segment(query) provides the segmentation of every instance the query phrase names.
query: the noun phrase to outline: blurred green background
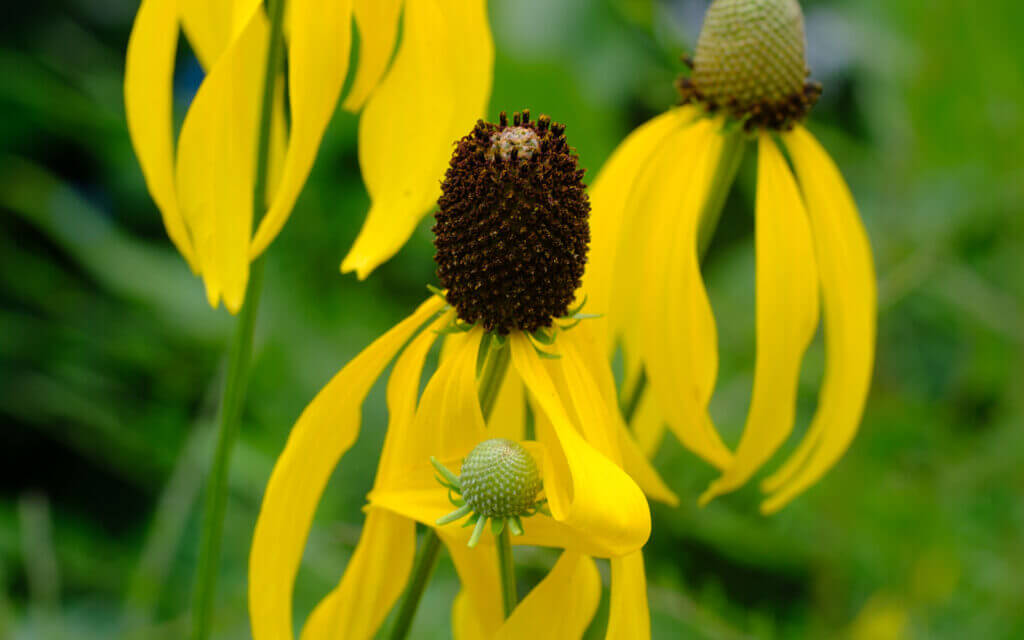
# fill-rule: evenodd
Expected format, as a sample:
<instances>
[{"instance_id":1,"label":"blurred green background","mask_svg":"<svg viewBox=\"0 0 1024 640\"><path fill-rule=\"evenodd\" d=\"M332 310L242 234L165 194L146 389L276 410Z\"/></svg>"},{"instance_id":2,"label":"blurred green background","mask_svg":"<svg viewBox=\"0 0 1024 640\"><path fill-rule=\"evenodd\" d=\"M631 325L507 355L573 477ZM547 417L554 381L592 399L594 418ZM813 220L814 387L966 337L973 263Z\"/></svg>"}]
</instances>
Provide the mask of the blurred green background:
<instances>
[{"instance_id":1,"label":"blurred green background","mask_svg":"<svg viewBox=\"0 0 1024 640\"><path fill-rule=\"evenodd\" d=\"M826 91L809 124L842 167L861 207L875 251L880 281L880 323L876 374L861 433L837 469L778 516L762 518L753 486L698 509L695 498L715 473L668 437L655 461L683 502L677 510L654 505L655 527L646 555L655 638L1024 638L1024 369L1024 214L1024 50L1019 43L1024 10L1017 0L806 0L810 66ZM137 3L132 0L55 0L5 4L0 52L0 638L182 638L200 530L198 510L231 319L207 306L200 285L173 251L142 181L124 126L121 87L125 44ZM293 217L269 252L250 392L234 462L216 621L216 637L248 638L245 572L249 542L264 484L296 416L329 377L372 339L412 310L434 278L428 220L403 251L362 283L337 271L369 204L357 170L356 117L338 112ZM673 102L679 54L692 47L706 1L692 0L489 0L498 56L490 114L527 107L565 122L590 178L627 132ZM753 366L752 158L749 153L705 267L718 322L723 363L712 411L733 444L746 413ZM363 436L331 482L310 541L295 597L301 617L338 580L359 534L362 497L370 486L386 418L381 384L366 403ZM448 609L458 584L444 558L418 615L413 637L448 637ZM813 408L823 362L819 337L806 363L800 401L802 430ZM182 114L202 72L183 46L176 79ZM517 551L525 582L540 575L551 556ZM588 637L602 638L600 613Z\"/></svg>"}]
</instances>

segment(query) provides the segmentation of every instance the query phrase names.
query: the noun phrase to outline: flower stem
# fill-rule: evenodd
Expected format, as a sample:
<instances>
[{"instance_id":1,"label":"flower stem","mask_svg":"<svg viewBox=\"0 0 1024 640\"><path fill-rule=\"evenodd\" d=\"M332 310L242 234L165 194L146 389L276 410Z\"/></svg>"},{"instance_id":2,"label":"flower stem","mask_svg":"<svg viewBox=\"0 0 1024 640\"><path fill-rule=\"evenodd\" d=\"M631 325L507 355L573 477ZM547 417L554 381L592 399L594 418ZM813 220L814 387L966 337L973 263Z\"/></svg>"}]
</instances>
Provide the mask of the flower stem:
<instances>
[{"instance_id":1,"label":"flower stem","mask_svg":"<svg viewBox=\"0 0 1024 640\"><path fill-rule=\"evenodd\" d=\"M441 545L440 539L432 528L428 528L414 566L412 577L390 635L391 640L401 640L406 638L411 627L418 606L437 561Z\"/></svg>"},{"instance_id":2,"label":"flower stem","mask_svg":"<svg viewBox=\"0 0 1024 640\"><path fill-rule=\"evenodd\" d=\"M193 595L192 640L206 640L210 634L227 499L230 458L238 436L240 418L248 380L254 329L261 294L264 268L262 257L251 265L243 307L239 313L229 351L227 375L220 408L220 416L216 447L206 490L196 583ZM283 55L283 41L282 28L285 0L268 0L267 9L271 20L257 143L256 171L254 181L254 223L259 221L265 208L269 159L270 130L276 79Z\"/></svg>"},{"instance_id":3,"label":"flower stem","mask_svg":"<svg viewBox=\"0 0 1024 640\"><path fill-rule=\"evenodd\" d=\"M404 640L408 634L424 591L437 560L441 544L440 540L433 527L428 527L419 553L414 564L412 578L406 590L390 634L390 640ZM492 340L488 340L489 350L478 380L479 399L485 423L493 411L499 391L510 362L510 350L506 344L498 345ZM511 554L510 549L508 554L509 572L513 576L512 593L514 598L515 591L514 576L511 570ZM506 616L511 609L508 605L505 582L503 577L503 595L506 599ZM501 534L506 544L510 544L507 525ZM502 563L502 573L504 577L505 569Z\"/></svg>"},{"instance_id":4,"label":"flower stem","mask_svg":"<svg viewBox=\"0 0 1024 640\"><path fill-rule=\"evenodd\" d=\"M505 618L510 616L518 601L514 562L510 538L509 528L506 524L500 533L497 546L498 560L501 579L503 603Z\"/></svg>"},{"instance_id":5,"label":"flower stem","mask_svg":"<svg viewBox=\"0 0 1024 640\"><path fill-rule=\"evenodd\" d=\"M485 421L488 421L493 410L510 361L510 349L507 343L499 345L492 340L478 384L480 405Z\"/></svg>"}]
</instances>

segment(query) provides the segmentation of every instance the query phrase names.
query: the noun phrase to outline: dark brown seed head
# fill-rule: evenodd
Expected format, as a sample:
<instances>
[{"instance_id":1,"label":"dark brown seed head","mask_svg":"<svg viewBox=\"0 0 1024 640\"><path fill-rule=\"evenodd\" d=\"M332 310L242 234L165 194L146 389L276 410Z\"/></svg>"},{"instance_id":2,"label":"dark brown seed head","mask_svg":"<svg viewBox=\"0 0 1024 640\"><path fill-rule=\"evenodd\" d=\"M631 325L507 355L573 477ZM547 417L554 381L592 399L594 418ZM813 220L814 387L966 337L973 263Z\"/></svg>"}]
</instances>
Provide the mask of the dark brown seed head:
<instances>
[{"instance_id":1,"label":"dark brown seed head","mask_svg":"<svg viewBox=\"0 0 1024 640\"><path fill-rule=\"evenodd\" d=\"M458 142L443 183L434 230L438 277L460 319L470 324L481 323L486 330L506 334L512 330L532 331L551 325L553 319L565 315L583 276L589 241L589 201L582 180L584 173L564 137L564 126L551 122L547 115L531 122L529 111L514 114L511 124L503 111L498 124L478 122L472 131Z\"/></svg>"}]
</instances>

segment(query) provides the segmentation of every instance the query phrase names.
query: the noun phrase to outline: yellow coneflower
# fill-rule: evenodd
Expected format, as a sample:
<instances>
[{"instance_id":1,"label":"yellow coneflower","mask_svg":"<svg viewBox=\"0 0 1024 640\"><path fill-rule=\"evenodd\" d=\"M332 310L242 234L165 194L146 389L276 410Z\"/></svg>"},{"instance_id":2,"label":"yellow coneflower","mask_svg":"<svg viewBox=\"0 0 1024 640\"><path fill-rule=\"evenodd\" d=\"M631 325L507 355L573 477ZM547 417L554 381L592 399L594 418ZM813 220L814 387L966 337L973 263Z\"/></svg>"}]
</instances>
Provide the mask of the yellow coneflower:
<instances>
[{"instance_id":1,"label":"yellow coneflower","mask_svg":"<svg viewBox=\"0 0 1024 640\"><path fill-rule=\"evenodd\" d=\"M742 485L785 442L793 427L798 376L802 357L819 324L819 292L824 321L826 369L817 410L806 437L783 467L765 480L763 512L774 512L819 479L847 449L860 421L872 373L876 323L876 288L870 245L847 186L831 158L801 123L820 93L820 86L807 81L803 16L796 0L715 0L708 10L691 64L692 74L679 82L683 104L641 126L622 143L598 178L592 191L594 243L586 288L596 311L607 310L609 344L623 344L632 379L641 370L652 392L654 425L666 423L681 442L723 472L702 497L702 503ZM700 273L699 250L715 223L748 140L757 140L758 172L755 213L757 355L752 399L744 432L735 453L723 444L707 412L718 369L715 321ZM659 437L649 421L641 434L648 449Z\"/></svg>"},{"instance_id":2,"label":"yellow coneflower","mask_svg":"<svg viewBox=\"0 0 1024 640\"><path fill-rule=\"evenodd\" d=\"M481 122L458 143L442 188L434 231L441 291L356 357L320 392L298 420L268 482L250 554L250 613L255 640L292 637L292 589L314 513L333 469L358 436L361 404L371 386L397 354L387 388L389 425L361 539L338 587L321 602L305 625L303 637L314 638L343 630L346 638L372 637L409 580L413 565L416 522L430 527L427 539L447 545L464 588L453 606L453 627L458 637L579 637L596 609L601 587L590 556L612 558L611 634L629 630L633 638L649 636L645 581L640 550L650 534L650 514L643 490L670 503L674 498L632 442L617 411L611 370L585 329L573 325L590 320L571 307L583 273L589 239L589 205L579 168L560 127L544 116L534 123L527 112L493 124ZM504 618L497 561L489 537L481 534L490 517L495 533L516 532L515 543L565 549L550 575ZM532 475L521 483L529 491L483 508L473 497L478 469L469 454L496 440L504 455L524 447L542 473L544 510L523 522L519 516L534 512L537 487ZM441 363L418 398L425 358L440 334L448 336ZM536 438L525 442L524 388L535 411ZM474 530L441 524L469 514L475 507ZM461 479L450 474L464 460ZM452 503L466 507L451 515Z\"/></svg>"},{"instance_id":3,"label":"yellow coneflower","mask_svg":"<svg viewBox=\"0 0 1024 640\"><path fill-rule=\"evenodd\" d=\"M284 225L308 175L348 74L353 16L360 34L359 67L343 106L350 111L363 110L359 134L359 159L373 204L365 226L345 263L345 270L357 270L361 278L396 252L437 197L437 180L450 152L450 143L484 112L492 83L493 47L483 0L289 0L287 30L290 129L285 133L283 91L276 100L266 207L254 201L255 151L269 29L262 0L142 0L128 44L125 79L125 101L129 131L149 189L162 215L169 237L195 273L202 275L210 303L237 312L244 300L250 262L262 253ZM173 74L180 27L207 74L190 106L176 144L172 124ZM401 42L391 63L400 17L403 25ZM265 216L253 221L254 203Z\"/></svg>"}]
</instances>

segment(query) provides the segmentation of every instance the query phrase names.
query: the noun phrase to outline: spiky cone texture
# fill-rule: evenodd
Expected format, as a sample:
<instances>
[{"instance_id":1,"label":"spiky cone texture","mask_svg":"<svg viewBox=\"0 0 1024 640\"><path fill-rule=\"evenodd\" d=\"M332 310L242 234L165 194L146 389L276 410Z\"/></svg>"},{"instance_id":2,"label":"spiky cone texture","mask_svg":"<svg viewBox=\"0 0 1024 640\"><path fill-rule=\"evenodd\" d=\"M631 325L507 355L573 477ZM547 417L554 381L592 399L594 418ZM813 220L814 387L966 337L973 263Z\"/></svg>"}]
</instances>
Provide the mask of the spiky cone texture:
<instances>
[{"instance_id":1,"label":"spiky cone texture","mask_svg":"<svg viewBox=\"0 0 1024 640\"><path fill-rule=\"evenodd\" d=\"M700 102L711 112L722 108L738 119L748 121L748 128L761 127L787 129L805 116L820 95L821 85L807 81L806 46L803 15L797 0L715 0L707 11L694 56L691 61L692 75L678 80L683 102Z\"/></svg>"},{"instance_id":2,"label":"spiky cone texture","mask_svg":"<svg viewBox=\"0 0 1024 640\"><path fill-rule=\"evenodd\" d=\"M511 125L503 111L498 124L478 122L472 131L458 142L444 180L434 230L438 277L460 319L469 324L481 323L485 330L505 334L513 330L532 332L551 325L553 319L565 315L581 282L590 238L589 219L590 203L582 180L584 173L566 140L563 127L544 116L531 122L529 111L514 114Z\"/></svg>"},{"instance_id":3,"label":"spiky cone texture","mask_svg":"<svg viewBox=\"0 0 1024 640\"><path fill-rule=\"evenodd\" d=\"M463 498L473 512L489 518L506 518L526 515L532 511L542 486L540 474L535 461L528 451L519 443L501 438L484 441L472 450L462 464L459 476Z\"/></svg>"}]
</instances>

